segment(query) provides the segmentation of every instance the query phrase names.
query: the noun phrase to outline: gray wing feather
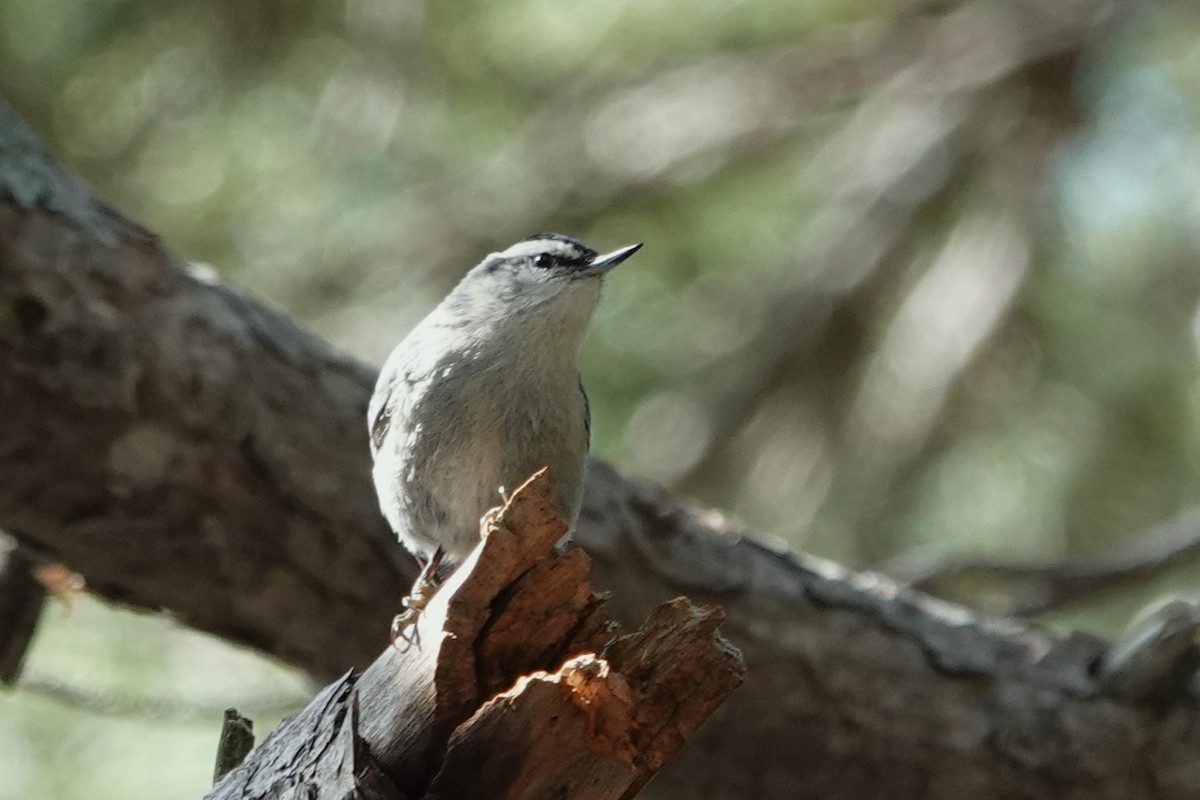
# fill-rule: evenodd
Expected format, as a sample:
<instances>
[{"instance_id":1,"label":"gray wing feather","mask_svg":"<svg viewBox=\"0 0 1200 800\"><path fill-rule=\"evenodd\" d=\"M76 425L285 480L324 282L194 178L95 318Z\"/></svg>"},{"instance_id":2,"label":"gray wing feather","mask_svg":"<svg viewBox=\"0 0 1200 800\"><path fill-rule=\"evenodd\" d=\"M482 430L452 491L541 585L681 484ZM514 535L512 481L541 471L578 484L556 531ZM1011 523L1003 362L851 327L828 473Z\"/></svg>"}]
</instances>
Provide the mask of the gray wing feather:
<instances>
[{"instance_id":1,"label":"gray wing feather","mask_svg":"<svg viewBox=\"0 0 1200 800\"><path fill-rule=\"evenodd\" d=\"M578 384L580 393L583 401L584 417L584 425L587 445L590 450L590 425L591 421L590 402L582 381L582 377L580 375Z\"/></svg>"},{"instance_id":2,"label":"gray wing feather","mask_svg":"<svg viewBox=\"0 0 1200 800\"><path fill-rule=\"evenodd\" d=\"M395 384L391 383L385 387L384 391L373 396L368 416L370 424L371 449L373 457L380 449L391 425L391 421L395 406L394 392Z\"/></svg>"},{"instance_id":3,"label":"gray wing feather","mask_svg":"<svg viewBox=\"0 0 1200 800\"><path fill-rule=\"evenodd\" d=\"M392 427L395 415L403 410L399 408L406 393L411 390L410 369L407 356L408 351L403 342L389 357L383 368L377 381L375 390L369 402L367 421L370 433L371 456L376 457Z\"/></svg>"}]
</instances>

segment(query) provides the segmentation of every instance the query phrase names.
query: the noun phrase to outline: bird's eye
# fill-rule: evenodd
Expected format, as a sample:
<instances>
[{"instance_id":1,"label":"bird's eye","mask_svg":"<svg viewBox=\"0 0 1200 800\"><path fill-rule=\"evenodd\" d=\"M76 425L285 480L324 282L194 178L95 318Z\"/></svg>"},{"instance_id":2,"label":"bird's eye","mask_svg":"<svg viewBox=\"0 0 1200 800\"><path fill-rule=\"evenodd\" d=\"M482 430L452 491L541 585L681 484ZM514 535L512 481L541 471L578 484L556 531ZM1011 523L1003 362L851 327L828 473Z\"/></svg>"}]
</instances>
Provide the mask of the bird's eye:
<instances>
[{"instance_id":1,"label":"bird's eye","mask_svg":"<svg viewBox=\"0 0 1200 800\"><path fill-rule=\"evenodd\" d=\"M546 254L539 254L533 258L533 266L540 268L546 268L550 266L552 262L552 260L550 256Z\"/></svg>"}]
</instances>

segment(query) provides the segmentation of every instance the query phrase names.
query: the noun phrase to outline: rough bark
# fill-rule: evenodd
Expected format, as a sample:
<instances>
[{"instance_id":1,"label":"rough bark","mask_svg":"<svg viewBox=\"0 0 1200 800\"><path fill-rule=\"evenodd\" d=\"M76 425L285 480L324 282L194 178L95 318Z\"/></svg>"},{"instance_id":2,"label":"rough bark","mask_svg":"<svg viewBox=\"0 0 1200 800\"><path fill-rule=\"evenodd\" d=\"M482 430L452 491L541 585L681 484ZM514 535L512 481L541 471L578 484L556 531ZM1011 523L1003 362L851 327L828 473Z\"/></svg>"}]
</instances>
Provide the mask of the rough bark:
<instances>
[{"instance_id":1,"label":"rough bark","mask_svg":"<svg viewBox=\"0 0 1200 800\"><path fill-rule=\"evenodd\" d=\"M0 110L0 523L25 546L80 571L98 595L147 608L165 608L196 627L253 646L327 678L368 662L378 651L397 597L414 573L382 527L371 492L363 415L373 370L335 352L278 314L173 257L151 236L104 207L43 154L15 116ZM727 609L726 632L746 656L750 678L647 789L656 796L869 798L1194 797L1200 782L1200 715L1188 700L1150 706L1106 695L1093 673L1107 645L1087 636L1059 637L1009 621L985 618L898 588L888 580L769 548L715 512L694 508L592 462L578 538L593 560L596 584L613 592L612 611L622 621L643 619L654 606L681 592Z\"/></svg>"},{"instance_id":2,"label":"rough bark","mask_svg":"<svg viewBox=\"0 0 1200 800\"><path fill-rule=\"evenodd\" d=\"M0 322L0 405L6 417L0 440L0 526L27 546L79 570L95 593L132 604L172 610L192 625L258 647L330 677L377 651L379 633L349 624L400 593L399 554L377 510L369 481L363 481L366 402L373 370L338 354L281 316L168 255L153 237L93 200L81 184L49 161L13 114L0 108ZM334 625L314 625L330 608L339 608ZM54 531L34 532L39 523L53 518Z\"/></svg>"},{"instance_id":3,"label":"rough bark","mask_svg":"<svg viewBox=\"0 0 1200 800\"><path fill-rule=\"evenodd\" d=\"M451 576L416 622L420 644L387 648L361 676L351 672L330 685L302 713L280 725L264 743L214 788L210 798L283 797L324 798L570 798L601 800L632 796L678 749L703 720L738 686L745 671L738 652L716 634L720 612L698 609L682 598L659 608L640 631L622 636L588 582L587 558L578 547L556 553L555 545L567 530L553 501L552 482L544 469L512 494L503 509L482 524L482 544Z\"/></svg>"}]
</instances>

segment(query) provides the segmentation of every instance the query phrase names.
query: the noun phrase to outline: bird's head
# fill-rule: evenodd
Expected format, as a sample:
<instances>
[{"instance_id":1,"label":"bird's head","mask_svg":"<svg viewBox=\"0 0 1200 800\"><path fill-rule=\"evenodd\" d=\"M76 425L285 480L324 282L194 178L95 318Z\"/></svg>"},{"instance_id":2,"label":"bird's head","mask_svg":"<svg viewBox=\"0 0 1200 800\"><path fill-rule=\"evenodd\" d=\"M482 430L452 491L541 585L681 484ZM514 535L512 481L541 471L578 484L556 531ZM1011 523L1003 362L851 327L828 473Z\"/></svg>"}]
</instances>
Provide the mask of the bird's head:
<instances>
[{"instance_id":1,"label":"bird's head","mask_svg":"<svg viewBox=\"0 0 1200 800\"><path fill-rule=\"evenodd\" d=\"M635 253L642 244L633 244L606 254L599 254L596 250L573 238L557 233L539 233L526 238L503 251L489 255L473 272L473 278L490 277L499 290L529 295L538 298L550 298L590 284L594 286L610 270Z\"/></svg>"},{"instance_id":2,"label":"bird's head","mask_svg":"<svg viewBox=\"0 0 1200 800\"><path fill-rule=\"evenodd\" d=\"M635 253L642 245L634 244L603 254L571 237L552 233L541 233L530 236L500 252L490 254L467 274L448 299L453 310L467 317L487 316L492 324L501 324L510 320L523 326L542 323L549 329L585 326L597 302L602 278L613 268Z\"/></svg>"}]
</instances>

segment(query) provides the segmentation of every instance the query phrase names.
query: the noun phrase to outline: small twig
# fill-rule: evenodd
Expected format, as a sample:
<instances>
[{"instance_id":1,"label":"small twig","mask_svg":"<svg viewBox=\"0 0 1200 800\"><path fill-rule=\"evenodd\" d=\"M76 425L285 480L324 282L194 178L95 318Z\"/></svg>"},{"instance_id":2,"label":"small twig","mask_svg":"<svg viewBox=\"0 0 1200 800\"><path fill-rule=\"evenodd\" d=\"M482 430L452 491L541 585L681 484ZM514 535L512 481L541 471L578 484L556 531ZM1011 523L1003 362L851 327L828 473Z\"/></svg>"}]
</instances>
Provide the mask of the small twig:
<instances>
[{"instance_id":1,"label":"small twig","mask_svg":"<svg viewBox=\"0 0 1200 800\"><path fill-rule=\"evenodd\" d=\"M213 781L215 785L228 772L240 765L253 748L255 741L252 720L239 714L235 708L227 708L224 713L223 723L216 755Z\"/></svg>"},{"instance_id":2,"label":"small twig","mask_svg":"<svg viewBox=\"0 0 1200 800\"><path fill-rule=\"evenodd\" d=\"M1008 596L1008 606L993 610L1011 614L1030 615L1047 612L1103 592L1114 590L1156 575L1200 554L1200 506L1182 512L1174 518L1150 529L1130 552L1105 562L1092 563L1036 564L1007 561L944 561L921 565L907 565L897 562L880 570L920 590L943 597L969 603L985 591Z\"/></svg>"},{"instance_id":3,"label":"small twig","mask_svg":"<svg viewBox=\"0 0 1200 800\"><path fill-rule=\"evenodd\" d=\"M34 574L34 562L0 533L0 683L11 687L17 682L34 635L46 595L46 590Z\"/></svg>"}]
</instances>

